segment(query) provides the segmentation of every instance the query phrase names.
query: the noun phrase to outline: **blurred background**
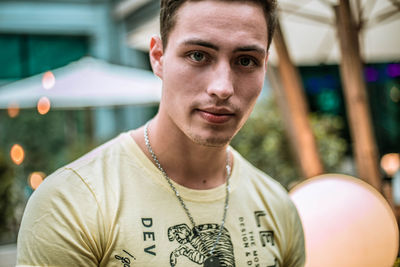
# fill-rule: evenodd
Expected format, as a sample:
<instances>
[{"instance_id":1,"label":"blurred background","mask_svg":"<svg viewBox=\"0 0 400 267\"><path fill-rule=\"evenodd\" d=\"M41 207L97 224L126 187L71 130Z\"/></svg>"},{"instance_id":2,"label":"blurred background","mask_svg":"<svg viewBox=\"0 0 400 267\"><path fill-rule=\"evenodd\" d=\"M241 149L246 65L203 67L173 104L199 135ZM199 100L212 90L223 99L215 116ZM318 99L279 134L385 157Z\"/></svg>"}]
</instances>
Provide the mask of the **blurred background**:
<instances>
[{"instance_id":1,"label":"blurred background","mask_svg":"<svg viewBox=\"0 0 400 267\"><path fill-rule=\"evenodd\" d=\"M15 259L15 244L23 210L30 195L49 174L118 134L141 125L156 114L161 91L161 81L151 73L148 55L148 45L151 36L159 32L159 0L0 0L0 266L13 266ZM280 5L280 23L270 53L268 72L262 94L250 119L231 144L250 161L277 180L289 190L300 181L324 173L337 173L353 175L366 181L384 195L398 219L400 203L399 151L400 145L400 1L396 0L281 0Z\"/></svg>"}]
</instances>

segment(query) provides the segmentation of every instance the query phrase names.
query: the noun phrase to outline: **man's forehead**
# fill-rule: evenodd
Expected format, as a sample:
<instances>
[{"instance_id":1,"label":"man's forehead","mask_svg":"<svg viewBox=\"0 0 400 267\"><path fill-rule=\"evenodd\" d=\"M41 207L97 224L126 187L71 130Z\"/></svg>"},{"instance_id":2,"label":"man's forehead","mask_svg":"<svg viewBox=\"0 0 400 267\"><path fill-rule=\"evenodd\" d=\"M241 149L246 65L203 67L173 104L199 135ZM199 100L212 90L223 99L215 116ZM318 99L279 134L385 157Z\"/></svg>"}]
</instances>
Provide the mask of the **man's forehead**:
<instances>
[{"instance_id":1,"label":"man's forehead","mask_svg":"<svg viewBox=\"0 0 400 267\"><path fill-rule=\"evenodd\" d=\"M267 35L267 25L262 7L252 2L222 1L204 0L206 1L190 1L185 3L177 12L175 25L170 34L174 33L179 40L178 44L198 44L213 48L218 48L220 44L218 42L222 42L221 35L226 41L235 39L240 43L239 47L254 46L258 46L262 49L266 49Z\"/></svg>"},{"instance_id":2,"label":"man's forehead","mask_svg":"<svg viewBox=\"0 0 400 267\"><path fill-rule=\"evenodd\" d=\"M263 6L261 4L254 1L217 0L205 0L191 1L189 0L182 4L177 10L174 16L177 22L181 16L181 12L191 13L189 19L195 19L202 15L207 15L211 18L216 20L222 17L218 10L222 7L231 16L235 15L236 19L240 19L241 15L244 18L248 17L248 12L254 13L256 12L261 14L264 18L266 24L266 19ZM248 8L251 7L251 10Z\"/></svg>"}]
</instances>

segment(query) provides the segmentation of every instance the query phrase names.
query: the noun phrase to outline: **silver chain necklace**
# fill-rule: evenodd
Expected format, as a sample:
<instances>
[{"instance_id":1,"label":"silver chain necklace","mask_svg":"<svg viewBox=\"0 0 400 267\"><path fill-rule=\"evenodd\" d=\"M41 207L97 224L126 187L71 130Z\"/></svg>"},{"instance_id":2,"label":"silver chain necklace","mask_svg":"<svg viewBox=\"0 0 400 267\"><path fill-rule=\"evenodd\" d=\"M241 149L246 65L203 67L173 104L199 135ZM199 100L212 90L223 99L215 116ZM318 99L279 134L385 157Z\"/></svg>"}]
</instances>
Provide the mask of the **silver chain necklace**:
<instances>
[{"instance_id":1,"label":"silver chain necklace","mask_svg":"<svg viewBox=\"0 0 400 267\"><path fill-rule=\"evenodd\" d=\"M175 186L173 185L171 180L168 176L164 169L163 169L150 144L148 133L149 122L147 122L145 126L144 133L144 137L146 146L154 161L154 162L164 177L175 194L191 223L193 227L193 231L195 236L199 236L201 243L203 243L201 235L198 230L193 218L188 209L186 205ZM226 193L225 202L222 220L219 229L217 236L212 248L209 252L208 258L204 262L204 267L217 267L221 265L217 256L214 256L214 251L218 243L222 233L226 218L227 211L229 206L229 194L230 190L229 179L231 173L231 169L229 159L229 154L227 149L226 172L226 187L225 185Z\"/></svg>"}]
</instances>

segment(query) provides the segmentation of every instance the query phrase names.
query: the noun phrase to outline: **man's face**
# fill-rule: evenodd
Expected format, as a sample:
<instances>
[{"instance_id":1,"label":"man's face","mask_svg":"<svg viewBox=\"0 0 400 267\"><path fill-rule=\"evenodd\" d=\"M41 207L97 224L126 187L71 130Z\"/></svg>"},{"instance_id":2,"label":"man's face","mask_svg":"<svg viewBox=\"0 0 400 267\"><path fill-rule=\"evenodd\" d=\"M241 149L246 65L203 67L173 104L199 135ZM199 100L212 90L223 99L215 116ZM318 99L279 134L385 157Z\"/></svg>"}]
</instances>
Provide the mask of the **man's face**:
<instances>
[{"instance_id":1,"label":"man's face","mask_svg":"<svg viewBox=\"0 0 400 267\"><path fill-rule=\"evenodd\" d=\"M189 1L182 5L177 12L175 25L169 35L167 48L163 50L161 40L157 38L152 39L150 55L154 72L163 80L163 90L159 114L167 128L168 134L182 133L196 143L211 146L222 146L227 144L240 129L250 114L263 85L265 75L267 56L267 26L262 7L253 2L207 1Z\"/></svg>"}]
</instances>

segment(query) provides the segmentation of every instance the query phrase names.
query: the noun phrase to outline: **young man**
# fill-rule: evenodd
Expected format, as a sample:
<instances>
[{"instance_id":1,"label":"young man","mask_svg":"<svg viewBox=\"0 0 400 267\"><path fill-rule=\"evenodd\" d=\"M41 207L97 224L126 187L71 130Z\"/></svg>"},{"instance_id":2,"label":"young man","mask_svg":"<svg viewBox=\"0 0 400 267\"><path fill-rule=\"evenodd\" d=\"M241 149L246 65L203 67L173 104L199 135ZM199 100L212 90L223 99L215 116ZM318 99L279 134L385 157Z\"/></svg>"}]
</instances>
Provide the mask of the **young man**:
<instances>
[{"instance_id":1,"label":"young man","mask_svg":"<svg viewBox=\"0 0 400 267\"><path fill-rule=\"evenodd\" d=\"M145 126L123 134L73 163L59 170L48 178L31 197L25 212L18 241L18 265L85 266L270 266L298 267L304 265L304 243L302 227L295 208L283 188L269 177L252 166L228 145L230 141L246 121L262 88L275 16L275 1L220 1L214 0L192 1L162 0L161 5L161 38L153 37L150 44L150 57L154 73L163 80L163 91L158 114Z\"/></svg>"}]
</instances>

